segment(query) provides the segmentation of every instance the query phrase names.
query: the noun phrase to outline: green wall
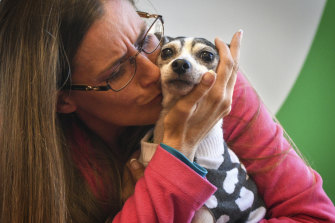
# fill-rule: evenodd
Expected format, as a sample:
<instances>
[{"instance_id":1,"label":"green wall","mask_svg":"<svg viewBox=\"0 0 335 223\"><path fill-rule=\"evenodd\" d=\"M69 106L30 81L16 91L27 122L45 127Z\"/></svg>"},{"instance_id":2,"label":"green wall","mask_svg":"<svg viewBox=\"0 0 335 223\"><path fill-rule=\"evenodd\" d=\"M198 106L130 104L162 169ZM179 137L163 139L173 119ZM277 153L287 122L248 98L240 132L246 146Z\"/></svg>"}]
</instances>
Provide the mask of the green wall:
<instances>
[{"instance_id":1,"label":"green wall","mask_svg":"<svg viewBox=\"0 0 335 223\"><path fill-rule=\"evenodd\" d=\"M325 7L324 12L311 48L297 80L289 95L276 116L296 144L311 166L319 172L323 178L325 191L334 203L335 199L335 101L335 0L328 0Z\"/></svg>"}]
</instances>

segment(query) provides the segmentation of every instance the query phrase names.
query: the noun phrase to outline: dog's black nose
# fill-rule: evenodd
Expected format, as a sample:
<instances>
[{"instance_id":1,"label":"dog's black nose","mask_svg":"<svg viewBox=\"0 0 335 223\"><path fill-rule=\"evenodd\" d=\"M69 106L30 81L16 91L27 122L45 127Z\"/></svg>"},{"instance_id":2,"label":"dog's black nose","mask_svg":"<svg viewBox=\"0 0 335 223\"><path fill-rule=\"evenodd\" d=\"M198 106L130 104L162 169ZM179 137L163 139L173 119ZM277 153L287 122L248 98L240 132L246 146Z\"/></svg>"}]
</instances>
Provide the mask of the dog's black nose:
<instances>
[{"instance_id":1,"label":"dog's black nose","mask_svg":"<svg viewBox=\"0 0 335 223\"><path fill-rule=\"evenodd\" d=\"M173 71L177 73L178 74L183 74L187 72L191 67L191 65L187 60L183 59L177 59L172 63L172 67Z\"/></svg>"}]
</instances>

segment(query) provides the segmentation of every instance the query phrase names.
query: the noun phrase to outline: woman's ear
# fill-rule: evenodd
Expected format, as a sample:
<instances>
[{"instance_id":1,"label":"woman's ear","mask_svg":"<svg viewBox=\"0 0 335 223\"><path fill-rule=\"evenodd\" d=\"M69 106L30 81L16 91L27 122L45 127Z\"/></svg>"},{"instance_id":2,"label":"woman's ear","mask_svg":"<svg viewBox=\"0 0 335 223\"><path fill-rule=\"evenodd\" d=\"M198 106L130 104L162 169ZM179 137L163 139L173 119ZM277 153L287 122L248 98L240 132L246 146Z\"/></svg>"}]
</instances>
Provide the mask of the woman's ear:
<instances>
[{"instance_id":1,"label":"woman's ear","mask_svg":"<svg viewBox=\"0 0 335 223\"><path fill-rule=\"evenodd\" d=\"M75 103L71 98L68 92L66 91L60 91L58 92L57 107L57 111L58 113L62 113L66 114L71 113L75 111L76 111L77 107Z\"/></svg>"}]
</instances>

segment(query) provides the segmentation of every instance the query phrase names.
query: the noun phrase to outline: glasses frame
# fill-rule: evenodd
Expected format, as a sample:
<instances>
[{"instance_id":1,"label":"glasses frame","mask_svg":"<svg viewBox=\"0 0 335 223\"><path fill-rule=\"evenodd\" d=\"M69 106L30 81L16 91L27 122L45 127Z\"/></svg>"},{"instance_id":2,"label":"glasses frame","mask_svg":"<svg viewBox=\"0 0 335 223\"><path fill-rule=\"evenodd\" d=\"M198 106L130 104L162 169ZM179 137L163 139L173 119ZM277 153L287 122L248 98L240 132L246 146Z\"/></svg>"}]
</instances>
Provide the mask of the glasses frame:
<instances>
[{"instance_id":1,"label":"glasses frame","mask_svg":"<svg viewBox=\"0 0 335 223\"><path fill-rule=\"evenodd\" d=\"M131 64L134 64L134 70L132 75L125 85L118 89L114 89L110 86L108 82L110 80L106 80L106 85L98 86L76 84L74 84L64 88L63 89L75 90L84 91L106 91L111 90L115 92L118 92L122 90L129 85L129 84L133 79L136 73L137 67L136 62L136 58L141 52L145 52L146 54L150 54L156 51L157 49L162 43L163 38L164 34L164 21L162 15L156 14L151 14L146 12L138 11L137 10L138 15L142 18L156 18L153 22L149 27L146 32L143 39L140 43L137 50L136 54L119 63L118 67L124 63L129 60ZM159 43L157 45L155 49L151 52L147 52L143 49L143 45L146 38L149 32L154 25L158 20L160 20L162 24L162 36Z\"/></svg>"}]
</instances>

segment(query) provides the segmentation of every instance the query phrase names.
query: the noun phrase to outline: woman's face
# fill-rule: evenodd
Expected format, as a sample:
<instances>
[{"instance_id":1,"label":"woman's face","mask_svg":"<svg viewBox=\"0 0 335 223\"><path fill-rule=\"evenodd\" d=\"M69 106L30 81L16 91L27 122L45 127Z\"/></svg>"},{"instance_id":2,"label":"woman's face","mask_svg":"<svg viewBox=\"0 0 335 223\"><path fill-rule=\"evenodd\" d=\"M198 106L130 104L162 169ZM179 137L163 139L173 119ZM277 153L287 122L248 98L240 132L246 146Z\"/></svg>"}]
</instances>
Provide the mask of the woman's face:
<instances>
[{"instance_id":1,"label":"woman's face","mask_svg":"<svg viewBox=\"0 0 335 223\"><path fill-rule=\"evenodd\" d=\"M161 108L161 92L159 84L160 73L158 68L154 63L159 52L159 48L153 53L149 55L143 53L139 54L136 58L137 69L134 78L127 87L119 92L109 91L71 91L69 98L73 101L77 115L92 129L98 133L102 131L109 131L114 128L124 126L153 124L158 118ZM137 51L134 45L142 40L145 23L138 15L131 4L125 0L113 0L104 2L104 13L103 17L94 22L86 34L81 45L78 50L74 62L74 71L72 77L72 84L105 85L110 74L105 70L110 70L111 65L124 56L128 57L134 55Z\"/></svg>"}]
</instances>

